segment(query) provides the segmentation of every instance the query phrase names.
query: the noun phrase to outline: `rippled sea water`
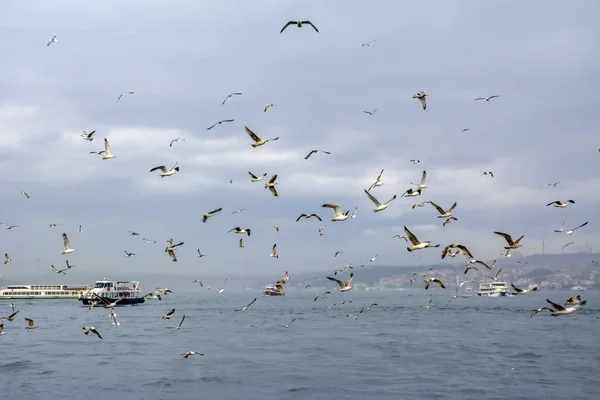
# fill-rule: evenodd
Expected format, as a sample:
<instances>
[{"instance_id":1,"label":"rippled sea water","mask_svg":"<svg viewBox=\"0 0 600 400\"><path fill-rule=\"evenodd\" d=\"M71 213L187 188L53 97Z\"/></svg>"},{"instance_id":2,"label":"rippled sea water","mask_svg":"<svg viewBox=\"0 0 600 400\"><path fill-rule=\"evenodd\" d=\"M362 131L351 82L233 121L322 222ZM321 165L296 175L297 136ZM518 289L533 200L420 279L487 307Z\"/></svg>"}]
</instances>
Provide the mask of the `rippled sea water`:
<instances>
[{"instance_id":1,"label":"rippled sea water","mask_svg":"<svg viewBox=\"0 0 600 400\"><path fill-rule=\"evenodd\" d=\"M435 289L402 291L354 291L329 295L326 299L313 302L311 291L290 291L286 297L265 297L258 291L217 294L210 292L168 294L162 301L148 300L144 305L117 307L118 328L112 326L106 308L87 309L74 300L14 301L21 311L13 323L5 321L5 335L0 336L0 399L7 400L84 398L89 399L196 399L204 398L233 399L447 399L600 399L600 292L581 292L588 303L582 312L555 318L542 313L530 318L529 310L544 306L546 297L560 303L574 293L553 291L508 298L460 298L444 308L452 290ZM96 326L104 339L83 335L82 326ZM26 332L24 317L34 318L39 328ZM9 301L0 301L0 316L10 314ZM247 312L235 312L255 297L259 299ZM175 318L166 322L160 317L172 308L176 309ZM183 359L180 354L190 350L206 354ZM379 304L368 312L358 313L359 309L373 303ZM175 329L184 313L187 317L180 331ZM287 329L276 325L289 323L293 318L297 320ZM435 306L429 309L423 307L431 297ZM267 320L262 330L250 328ZM353 301L342 305L344 299Z\"/></svg>"}]
</instances>

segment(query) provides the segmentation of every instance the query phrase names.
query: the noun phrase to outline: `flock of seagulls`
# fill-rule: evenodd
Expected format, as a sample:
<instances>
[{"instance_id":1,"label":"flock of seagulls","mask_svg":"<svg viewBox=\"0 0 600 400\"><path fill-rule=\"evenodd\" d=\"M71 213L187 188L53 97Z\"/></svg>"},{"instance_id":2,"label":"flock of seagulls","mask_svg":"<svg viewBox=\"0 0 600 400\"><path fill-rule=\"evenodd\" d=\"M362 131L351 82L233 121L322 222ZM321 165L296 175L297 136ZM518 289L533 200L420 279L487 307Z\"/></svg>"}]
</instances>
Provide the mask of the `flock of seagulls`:
<instances>
[{"instance_id":1,"label":"flock of seagulls","mask_svg":"<svg viewBox=\"0 0 600 400\"><path fill-rule=\"evenodd\" d=\"M466 246L460 243L452 243L444 246L440 258L463 256L466 261L464 274L473 273L481 268L491 271L495 269L496 259L489 265L481 260L477 260ZM587 303L578 296L570 299L563 305L547 300L549 305L532 311L531 316L546 310L553 316L566 315L579 310ZM373 213L380 213L387 209L393 201L399 199L396 194L383 203L371 192L383 185L383 168L370 186L363 191L374 206ZM403 236L397 235L393 236L408 243L407 251L411 253L427 249L440 248L441 244L434 244L430 241L419 239L405 224ZM455 201L449 208L443 208L431 200L426 200L412 206L412 209L421 208L428 204L435 210L437 219L444 219L443 227L454 221L460 221L453 214L459 204ZM334 271L333 276L326 276L327 280L336 283L341 294L351 291L353 287L354 271L350 272L346 280L337 279L337 275L350 269L356 270L350 263ZM320 207L332 209L331 222L343 222L356 217L357 206L351 214L351 209L344 210L338 203L325 203ZM424 290L429 290L430 286L443 290L448 287L430 270L423 272L414 272L414 276L423 275ZM420 182L407 189L400 197L416 197L422 195L427 186L427 172L423 170ZM510 251L522 247L523 234L516 239L507 233L495 231L494 234L502 236L506 244L504 248L508 257ZM246 125L245 131L252 141L250 146L255 149L281 138L277 137L262 139ZM181 171L177 163L171 168L161 165L151 168L149 172L160 171L160 178L171 177ZM108 139L104 137L104 150L88 152L97 155L104 161L118 158L113 153ZM106 308L111 310L110 317L114 326L119 326L114 309L123 298L110 301L100 297L99 302ZM318 29L310 20L289 20L281 30L281 34L290 26L294 25L298 28L308 25L318 34ZM170 238L164 251L173 262L177 262L176 250L185 242L176 243ZM252 228L236 226L227 232L242 235L239 241L238 247L243 248L243 238L251 236ZM278 197L277 182L278 175L274 173L264 186L274 197ZM519 288L511 283L514 295L525 295L539 290L537 286ZM272 285L285 297L284 288L290 277L287 270L282 278ZM62 233L63 247L61 255L65 255L75 252L66 233ZM423 111L427 111L427 93L423 90L411 96L420 101ZM565 201L557 200L545 205L563 209L576 203L570 199ZM4 320L12 322L20 310L13 310L12 314L0 319L0 335L5 335ZM459 298L458 294L461 287L472 280L468 280L457 284L446 305ZM83 326L83 333L87 336L91 333L99 339L104 339L94 326ZM222 207L203 213L202 222L207 223L210 218L223 211ZM553 232L566 232L569 236L589 223L587 222L565 231L563 222L562 226ZM301 213L296 220L309 219L323 220L317 213ZM51 265L52 271L58 274L65 274L74 267L66 260L66 268L59 269ZM80 134L82 139L91 143L95 138L96 130ZM257 175L248 171L251 182L259 182L267 177L267 173ZM150 293L146 296L161 299L160 294L165 295L172 292L166 288L156 292ZM330 151L313 149L305 156L305 160L318 153L332 155ZM38 328L32 318L25 318L27 330L33 330ZM242 96L242 92L232 92L225 97L221 104L225 105L228 100L238 96ZM221 120L206 128L210 130L221 124L234 122L234 118ZM280 258L276 242L272 247L269 256L276 259ZM167 321L174 318L176 309L172 309L160 318ZM501 96L493 95L486 97L478 97L473 100L488 102ZM184 360L194 355L205 355L195 351L189 351L181 354ZM118 96L116 103L120 102L124 96L133 96L135 91L125 91ZM313 296L313 302L324 298L332 292L326 291L319 295ZM254 298L251 302L236 311L247 311L258 299ZM288 330L297 319L293 318L288 324L277 325ZM379 108L376 108L371 111L366 110L362 111L373 118ZM186 139L178 137L170 141L169 147ZM502 270L498 269L490 279L498 280ZM361 309L359 314L371 309L378 304L374 303L368 307ZM59 41L54 35L47 45L48 47ZM8 231L19 226L0 224ZM482 176L495 177L491 171L483 171ZM184 314L176 329L181 329L186 317ZM252 327L262 331L265 321ZM11 262L9 255L5 252L4 265ZM361 46L370 47L377 40L371 40ZM124 250L125 257L133 257L135 253ZM203 280L197 279L193 283L203 287ZM377 255L368 260L362 267L376 260ZM128 231L129 236L140 236L138 232ZM269 103L265 105L264 112L275 105ZM30 196L26 191L20 192L27 200ZM207 256L197 249L199 259ZM415 165L421 162L417 159L413 159L409 162ZM548 186L556 187L560 182L548 183ZM424 307L428 309L432 307L432 299ZM231 214L240 213L246 209L234 210ZM154 240L144 237L144 241L156 243ZM317 231L322 236L325 225ZM468 132L470 128L463 128L461 132ZM336 251L335 258L344 251ZM311 287L310 283L304 286L305 290ZM279 232L279 225L274 225L275 230ZM223 293L224 288L220 288L217 293ZM49 227L62 226L54 223ZM355 315L349 314L347 316L356 319ZM353 301L346 299L341 304Z\"/></svg>"}]
</instances>

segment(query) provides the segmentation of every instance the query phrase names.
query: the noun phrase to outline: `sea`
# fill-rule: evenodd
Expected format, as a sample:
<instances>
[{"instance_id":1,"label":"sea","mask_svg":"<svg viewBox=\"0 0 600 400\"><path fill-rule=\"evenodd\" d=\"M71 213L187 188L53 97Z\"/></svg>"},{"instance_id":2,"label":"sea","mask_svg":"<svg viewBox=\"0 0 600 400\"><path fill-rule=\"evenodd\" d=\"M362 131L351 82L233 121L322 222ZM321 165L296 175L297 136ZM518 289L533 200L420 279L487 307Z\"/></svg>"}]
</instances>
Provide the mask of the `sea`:
<instances>
[{"instance_id":1,"label":"sea","mask_svg":"<svg viewBox=\"0 0 600 400\"><path fill-rule=\"evenodd\" d=\"M83 307L77 300L0 300L0 316L9 315L11 301L21 311L13 322L4 321L5 334L0 337L0 400L47 400L76 398L106 400L121 399L195 399L293 400L300 399L461 399L548 399L600 400L600 292L541 291L521 296L500 298L462 297L443 307L454 291L435 287L426 290L335 292L313 302L314 290L289 290L286 297L265 297L260 290L218 294L201 288L193 293L172 293L141 305L116 307L118 327L111 325L108 309ZM580 312L554 318L544 311L530 317L532 309L547 306L545 298L562 304L567 297L578 293L589 302ZM94 326L104 338L83 334L82 326ZM24 317L33 318L38 328L27 332ZM236 311L257 297L257 301L246 311ZM181 354L188 351L204 353L184 359ZM174 308L174 319L164 320L160 318ZM180 330L175 329L184 314L186 318ZM369 311L359 311L376 302ZM424 307L432 298L432 308Z\"/></svg>"}]
</instances>

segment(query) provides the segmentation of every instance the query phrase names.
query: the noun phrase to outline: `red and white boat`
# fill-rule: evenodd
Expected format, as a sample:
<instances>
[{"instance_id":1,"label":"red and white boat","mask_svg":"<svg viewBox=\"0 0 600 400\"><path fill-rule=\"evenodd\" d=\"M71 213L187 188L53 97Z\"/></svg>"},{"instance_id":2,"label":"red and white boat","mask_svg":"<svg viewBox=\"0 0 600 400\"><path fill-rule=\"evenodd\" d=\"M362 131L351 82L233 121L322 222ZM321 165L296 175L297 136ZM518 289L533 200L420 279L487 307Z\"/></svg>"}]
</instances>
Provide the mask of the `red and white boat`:
<instances>
[{"instance_id":1,"label":"red and white boat","mask_svg":"<svg viewBox=\"0 0 600 400\"><path fill-rule=\"evenodd\" d=\"M264 290L263 294L265 295L272 296L282 296L282 293L273 285L268 285Z\"/></svg>"}]
</instances>

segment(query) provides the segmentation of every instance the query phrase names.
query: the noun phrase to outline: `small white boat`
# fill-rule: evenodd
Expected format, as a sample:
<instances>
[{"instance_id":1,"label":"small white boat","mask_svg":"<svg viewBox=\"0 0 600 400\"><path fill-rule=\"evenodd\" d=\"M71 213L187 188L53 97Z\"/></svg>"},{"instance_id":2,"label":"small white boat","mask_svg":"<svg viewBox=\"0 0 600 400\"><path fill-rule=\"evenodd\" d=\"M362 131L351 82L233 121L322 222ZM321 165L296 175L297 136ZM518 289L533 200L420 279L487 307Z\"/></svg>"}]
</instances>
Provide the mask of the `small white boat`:
<instances>
[{"instance_id":1,"label":"small white boat","mask_svg":"<svg viewBox=\"0 0 600 400\"><path fill-rule=\"evenodd\" d=\"M582 286L578 284L578 285L572 287L571 290L574 291L586 291L587 289L587 288Z\"/></svg>"},{"instance_id":2,"label":"small white boat","mask_svg":"<svg viewBox=\"0 0 600 400\"><path fill-rule=\"evenodd\" d=\"M493 297L497 297L506 296L510 293L506 282L498 281L493 281L491 282L484 282L480 283L479 289L478 296Z\"/></svg>"}]
</instances>

